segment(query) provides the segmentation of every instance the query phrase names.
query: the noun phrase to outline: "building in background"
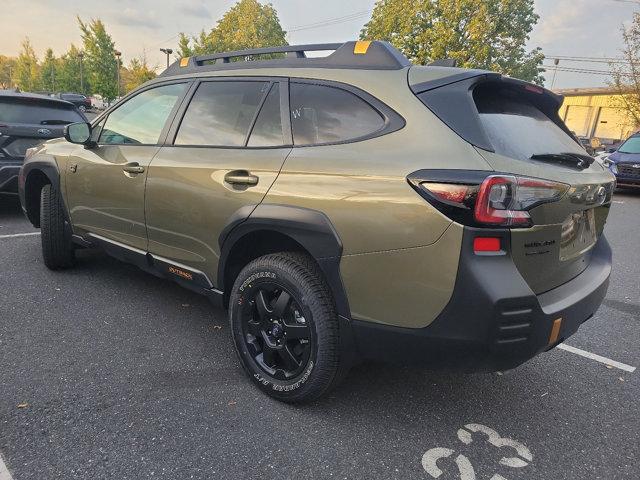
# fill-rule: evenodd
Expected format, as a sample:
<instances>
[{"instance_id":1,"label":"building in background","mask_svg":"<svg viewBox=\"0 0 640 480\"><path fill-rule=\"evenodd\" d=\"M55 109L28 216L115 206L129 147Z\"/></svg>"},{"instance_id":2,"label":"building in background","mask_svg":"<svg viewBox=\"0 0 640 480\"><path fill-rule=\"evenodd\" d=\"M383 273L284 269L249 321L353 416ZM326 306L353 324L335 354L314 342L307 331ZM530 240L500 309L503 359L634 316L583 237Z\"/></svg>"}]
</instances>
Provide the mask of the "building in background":
<instances>
[{"instance_id":1,"label":"building in background","mask_svg":"<svg viewBox=\"0 0 640 480\"><path fill-rule=\"evenodd\" d=\"M598 139L604 144L611 144L625 139L634 132L638 131L639 127L629 117L621 106L620 96L612 89L608 87L588 88L553 90L565 97L559 112L560 117L578 137L589 139Z\"/></svg>"}]
</instances>

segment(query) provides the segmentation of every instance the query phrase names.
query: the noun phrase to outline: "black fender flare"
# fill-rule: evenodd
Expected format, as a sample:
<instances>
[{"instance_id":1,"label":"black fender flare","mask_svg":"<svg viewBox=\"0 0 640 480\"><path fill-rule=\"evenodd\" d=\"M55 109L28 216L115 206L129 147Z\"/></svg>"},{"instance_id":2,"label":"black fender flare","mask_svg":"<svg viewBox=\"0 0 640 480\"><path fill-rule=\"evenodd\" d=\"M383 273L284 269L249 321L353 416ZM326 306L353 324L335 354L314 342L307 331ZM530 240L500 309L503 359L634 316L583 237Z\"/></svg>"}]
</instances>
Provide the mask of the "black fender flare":
<instances>
[{"instance_id":1,"label":"black fender flare","mask_svg":"<svg viewBox=\"0 0 640 480\"><path fill-rule=\"evenodd\" d=\"M42 158L30 160L23 165L21 169L21 176L24 180L24 185L19 181L19 196L23 210L30 221L35 225L34 220L38 217L30 210L29 199L27 195L27 184L30 174L35 171L41 172L49 181L53 185L60 191L60 175L58 166L54 159ZM68 211L63 201L64 213L66 218L69 219Z\"/></svg>"},{"instance_id":2,"label":"black fender flare","mask_svg":"<svg viewBox=\"0 0 640 480\"><path fill-rule=\"evenodd\" d=\"M325 276L334 298L338 314L347 319L351 317L346 293L340 273L340 264L343 248L339 235L328 217L322 212L306 208L276 204L262 204L258 205L246 205L232 215L220 235L219 242L221 253L218 268L218 282L220 290L224 291L232 287L224 284L227 261L234 244L248 234L260 230L280 233L290 238L299 244L315 259Z\"/></svg>"}]
</instances>

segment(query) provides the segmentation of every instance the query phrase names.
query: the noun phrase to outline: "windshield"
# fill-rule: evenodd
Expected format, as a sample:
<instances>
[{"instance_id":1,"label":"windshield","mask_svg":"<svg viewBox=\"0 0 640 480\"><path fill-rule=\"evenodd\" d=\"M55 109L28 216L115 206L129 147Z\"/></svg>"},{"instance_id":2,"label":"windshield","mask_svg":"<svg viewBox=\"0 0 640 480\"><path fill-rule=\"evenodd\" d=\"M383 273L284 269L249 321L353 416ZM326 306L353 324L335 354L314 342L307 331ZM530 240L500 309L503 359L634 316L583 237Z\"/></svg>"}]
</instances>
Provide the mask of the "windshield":
<instances>
[{"instance_id":1,"label":"windshield","mask_svg":"<svg viewBox=\"0 0 640 480\"><path fill-rule=\"evenodd\" d=\"M622 144L618 150L618 152L622 153L635 154L640 154L640 137L631 137Z\"/></svg>"},{"instance_id":2,"label":"windshield","mask_svg":"<svg viewBox=\"0 0 640 480\"><path fill-rule=\"evenodd\" d=\"M485 131L496 153L513 158L524 160L529 159L535 155L569 153L586 155L585 150L545 114L525 99L505 91L478 90L474 95L480 118Z\"/></svg>"}]
</instances>

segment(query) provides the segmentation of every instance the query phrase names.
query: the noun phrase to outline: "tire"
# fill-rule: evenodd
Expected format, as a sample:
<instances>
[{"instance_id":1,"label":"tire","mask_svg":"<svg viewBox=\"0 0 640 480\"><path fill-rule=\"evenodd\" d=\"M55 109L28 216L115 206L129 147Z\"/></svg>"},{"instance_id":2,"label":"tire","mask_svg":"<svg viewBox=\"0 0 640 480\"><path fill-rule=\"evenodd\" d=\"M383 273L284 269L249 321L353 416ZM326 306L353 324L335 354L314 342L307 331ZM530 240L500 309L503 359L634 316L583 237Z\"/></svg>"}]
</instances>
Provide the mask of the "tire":
<instances>
[{"instance_id":1,"label":"tire","mask_svg":"<svg viewBox=\"0 0 640 480\"><path fill-rule=\"evenodd\" d=\"M272 397L284 402L301 403L312 401L325 394L338 383L347 367L340 358L338 318L331 293L318 267L310 257L297 253L277 253L264 256L250 262L239 274L232 289L229 306L230 325L237 354L245 370L256 386Z\"/></svg>"},{"instance_id":2,"label":"tire","mask_svg":"<svg viewBox=\"0 0 640 480\"><path fill-rule=\"evenodd\" d=\"M72 242L66 232L62 200L58 191L52 184L46 184L41 191L40 214L41 233L42 253L45 265L52 270L62 269L71 267L74 263L75 259L75 254Z\"/></svg>"}]
</instances>

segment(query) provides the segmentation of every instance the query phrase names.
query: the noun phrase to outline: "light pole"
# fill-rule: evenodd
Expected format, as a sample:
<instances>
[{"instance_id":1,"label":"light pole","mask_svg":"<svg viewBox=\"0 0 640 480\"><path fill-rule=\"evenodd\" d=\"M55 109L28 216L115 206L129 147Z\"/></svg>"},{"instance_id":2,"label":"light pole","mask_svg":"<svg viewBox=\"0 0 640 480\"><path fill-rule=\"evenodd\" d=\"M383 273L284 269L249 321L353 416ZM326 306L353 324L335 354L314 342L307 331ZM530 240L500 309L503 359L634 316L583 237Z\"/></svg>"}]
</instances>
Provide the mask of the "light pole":
<instances>
[{"instance_id":1,"label":"light pole","mask_svg":"<svg viewBox=\"0 0 640 480\"><path fill-rule=\"evenodd\" d=\"M121 52L116 50L114 53L116 57L117 65L117 96L120 97L120 62Z\"/></svg>"},{"instance_id":2,"label":"light pole","mask_svg":"<svg viewBox=\"0 0 640 480\"><path fill-rule=\"evenodd\" d=\"M559 66L560 60L558 59L554 59L554 64L555 66L553 75L552 80L551 87L551 89L552 91L555 85L556 77L558 69L558 64Z\"/></svg>"},{"instance_id":3,"label":"light pole","mask_svg":"<svg viewBox=\"0 0 640 480\"><path fill-rule=\"evenodd\" d=\"M80 66L80 88L81 92L79 93L84 93L83 73L83 61L84 53L79 51L78 55Z\"/></svg>"},{"instance_id":4,"label":"light pole","mask_svg":"<svg viewBox=\"0 0 640 480\"><path fill-rule=\"evenodd\" d=\"M174 51L170 48L164 49L166 48L161 48L160 51L166 54L166 60L167 70L169 67L169 57L173 52Z\"/></svg>"}]
</instances>

